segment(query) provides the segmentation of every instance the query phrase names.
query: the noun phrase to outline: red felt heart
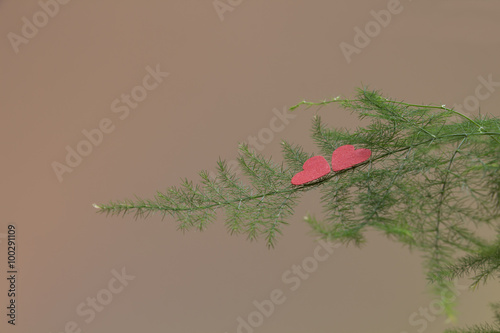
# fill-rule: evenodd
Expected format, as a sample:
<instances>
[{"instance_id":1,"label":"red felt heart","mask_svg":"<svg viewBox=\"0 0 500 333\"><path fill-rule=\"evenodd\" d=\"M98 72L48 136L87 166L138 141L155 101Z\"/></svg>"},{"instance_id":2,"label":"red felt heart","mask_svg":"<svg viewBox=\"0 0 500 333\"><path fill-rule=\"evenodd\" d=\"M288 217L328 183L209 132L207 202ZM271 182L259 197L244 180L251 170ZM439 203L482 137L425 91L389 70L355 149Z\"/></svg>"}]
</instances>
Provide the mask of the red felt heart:
<instances>
[{"instance_id":1,"label":"red felt heart","mask_svg":"<svg viewBox=\"0 0 500 333\"><path fill-rule=\"evenodd\" d=\"M332 170L336 172L342 170L347 169L355 165L363 162L369 159L371 155L371 150L367 149L361 149L355 150L355 147L351 145L345 145L338 148L333 152L332 157Z\"/></svg>"},{"instance_id":2,"label":"red felt heart","mask_svg":"<svg viewBox=\"0 0 500 333\"><path fill-rule=\"evenodd\" d=\"M292 178L291 183L294 185L301 185L312 181L322 177L330 173L330 166L326 160L323 156L314 156L309 159L304 163L303 167L303 171L298 173Z\"/></svg>"}]
</instances>

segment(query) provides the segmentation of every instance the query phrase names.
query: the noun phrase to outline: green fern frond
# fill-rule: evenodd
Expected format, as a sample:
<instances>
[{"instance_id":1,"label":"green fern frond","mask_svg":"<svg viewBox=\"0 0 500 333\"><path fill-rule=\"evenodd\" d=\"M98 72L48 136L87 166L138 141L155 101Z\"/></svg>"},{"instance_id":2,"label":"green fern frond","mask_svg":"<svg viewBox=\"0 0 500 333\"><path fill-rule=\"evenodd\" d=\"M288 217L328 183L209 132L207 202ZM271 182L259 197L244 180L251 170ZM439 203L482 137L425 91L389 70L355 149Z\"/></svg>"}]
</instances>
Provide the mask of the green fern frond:
<instances>
[{"instance_id":1,"label":"green fern frond","mask_svg":"<svg viewBox=\"0 0 500 333\"><path fill-rule=\"evenodd\" d=\"M124 200L95 205L99 212L113 215L132 213L137 217L146 217L154 213L174 216L181 230L197 229L202 230L215 220L217 211L225 211L227 230L232 234L244 234L251 240L264 239L268 247L273 247L281 234L301 195L310 190L320 189L324 216L318 219L309 214L305 219L314 233L327 240L359 245L366 240L364 234L368 228L378 230L389 237L423 253L428 277L438 294L451 291L450 277L473 274L473 283L483 282L499 270L500 264L500 243L486 246L486 241L477 235L478 227L497 225L500 212L500 119L492 117L468 117L444 106L421 105L388 99L377 91L359 89L356 97L352 99L338 97L320 102L302 101L290 109L294 110L302 106L324 106L335 103L369 123L353 131L331 128L318 116L313 118L311 135L321 155L330 161L332 152L339 147L347 144L373 151L370 159L351 168L327 175L313 182L299 186L291 185L290 180L314 154L303 151L301 146L282 141L284 163L278 163L255 152L246 145L240 145L238 163L243 174L242 178L223 161L217 163L216 177L210 177L207 171L200 172L201 181L197 183L185 180L178 186L157 193L153 199ZM443 304L447 314L453 317L453 304Z\"/></svg>"}]
</instances>

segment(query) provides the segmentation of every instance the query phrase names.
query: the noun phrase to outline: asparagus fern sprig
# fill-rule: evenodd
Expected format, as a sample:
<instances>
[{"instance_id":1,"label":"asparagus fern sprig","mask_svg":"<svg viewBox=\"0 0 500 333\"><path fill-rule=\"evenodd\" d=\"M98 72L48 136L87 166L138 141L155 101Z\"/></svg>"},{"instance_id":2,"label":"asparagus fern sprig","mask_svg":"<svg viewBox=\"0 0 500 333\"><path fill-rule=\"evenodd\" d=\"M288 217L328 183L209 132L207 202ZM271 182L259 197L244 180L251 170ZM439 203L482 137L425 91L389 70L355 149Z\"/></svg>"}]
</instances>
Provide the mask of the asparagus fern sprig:
<instances>
[{"instance_id":1,"label":"asparagus fern sprig","mask_svg":"<svg viewBox=\"0 0 500 333\"><path fill-rule=\"evenodd\" d=\"M349 131L328 127L318 115L312 119L312 138L317 145L319 154L330 160L332 152L341 145L349 145L369 149L373 152L369 160L346 170L331 173L314 182L299 186L291 185L290 180L313 154L306 152L298 145L282 142L283 162L278 163L257 153L244 144L240 145L239 167L243 175L228 167L225 161L219 159L215 176L206 171L201 171L199 183L184 180L181 185L156 194L152 199L125 200L95 205L99 212L109 214L133 213L137 217L146 217L154 213L174 216L180 230L197 229L202 230L215 220L217 211L224 211L227 229L232 234L245 234L250 239L264 238L268 247L273 247L302 195L311 190L321 190L324 211L321 219L309 214L305 220L318 235L327 240L361 244L365 239L364 232L369 228L381 231L391 238L423 252L426 259L427 277L432 281L437 293L449 292L453 288L449 277L476 271L475 284L499 270L498 253L495 241L478 236L477 229L482 225L495 227L500 213L500 119L493 117L473 117L462 114L443 105L421 105L388 99L376 91L360 89L354 99L338 97L320 102L302 101L290 109L294 110L302 106L324 106L335 103L369 121L368 125ZM449 316L453 314L452 305L443 300L442 304ZM493 235L499 229L491 228Z\"/></svg>"}]
</instances>

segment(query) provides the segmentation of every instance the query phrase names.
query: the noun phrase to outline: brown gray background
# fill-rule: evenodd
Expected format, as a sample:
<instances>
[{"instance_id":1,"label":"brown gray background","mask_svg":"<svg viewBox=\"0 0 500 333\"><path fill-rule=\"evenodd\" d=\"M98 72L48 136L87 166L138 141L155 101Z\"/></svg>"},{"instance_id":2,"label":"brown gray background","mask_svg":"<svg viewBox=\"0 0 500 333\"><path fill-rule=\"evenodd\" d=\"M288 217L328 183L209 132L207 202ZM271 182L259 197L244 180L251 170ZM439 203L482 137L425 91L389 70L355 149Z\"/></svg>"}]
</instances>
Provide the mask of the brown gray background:
<instances>
[{"instance_id":1,"label":"brown gray background","mask_svg":"<svg viewBox=\"0 0 500 333\"><path fill-rule=\"evenodd\" d=\"M232 9L219 18L212 1L69 1L15 53L7 34L21 35L25 16L30 22L42 10L38 1L0 0L1 70L0 76L2 177L0 234L6 234L8 223L17 225L19 270L18 326L7 326L3 309L0 332L64 332L66 323L74 321L83 332L237 332L237 317L247 317L255 308L252 301L268 299L272 289L283 289L287 298L254 332L440 332L446 326L443 316L411 326L410 314L429 307L433 299L427 292L419 256L373 232L364 248L339 248L294 292L280 278L284 272L313 254L317 245L302 217L309 212L321 213L317 195L305 196L275 250L227 234L220 219L205 232L178 233L175 221L157 216L135 222L132 216L107 218L96 213L91 203L132 197L133 193L147 198L184 178L196 179L199 169L213 170L218 157L234 159L238 143L268 127L275 109L281 110L305 99L315 101L339 95L352 96L355 87L366 84L404 101L452 105L473 100L479 76L500 81L500 1L401 1L402 9L348 65L339 47L340 42L353 43L356 27L362 28L375 18L369 12L385 9L391 1L232 1ZM280 138L300 143L310 151L315 151L309 136L310 117L318 112L333 126L354 128L359 121L336 107L300 109L293 121L266 146L262 153L280 159ZM74 148L84 137L81 130L94 129L104 117L111 119L116 128L60 183L50 165L55 161L63 163L68 145ZM147 66L156 67L171 74L123 121L110 108L112 101L141 83ZM492 316L487 303L499 298L497 281L472 293L462 291L458 325L489 321ZM78 305L107 287L114 268L136 277L88 324L75 312ZM5 238L0 245L0 309L7 305L5 271L6 253ZM481 112L499 115L500 91L494 91L480 102Z\"/></svg>"}]
</instances>

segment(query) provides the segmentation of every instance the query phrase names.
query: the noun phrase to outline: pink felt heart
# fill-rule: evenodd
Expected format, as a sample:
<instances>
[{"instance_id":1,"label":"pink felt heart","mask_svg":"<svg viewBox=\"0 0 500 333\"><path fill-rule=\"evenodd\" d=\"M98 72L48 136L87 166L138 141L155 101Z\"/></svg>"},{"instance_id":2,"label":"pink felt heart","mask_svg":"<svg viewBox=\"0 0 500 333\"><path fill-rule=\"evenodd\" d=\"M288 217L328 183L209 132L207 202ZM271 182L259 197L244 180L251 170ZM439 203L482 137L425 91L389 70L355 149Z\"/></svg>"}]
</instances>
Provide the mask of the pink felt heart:
<instances>
[{"instance_id":1,"label":"pink felt heart","mask_svg":"<svg viewBox=\"0 0 500 333\"><path fill-rule=\"evenodd\" d=\"M355 147L351 145L345 145L338 148L333 152L332 157L332 170L336 172L342 170L347 169L355 165L363 162L369 159L371 155L371 151L368 149L359 149L355 150Z\"/></svg>"},{"instance_id":2,"label":"pink felt heart","mask_svg":"<svg viewBox=\"0 0 500 333\"><path fill-rule=\"evenodd\" d=\"M320 178L330 173L330 166L324 157L320 156L314 156L309 159L304 163L303 167L303 171L300 172L293 176L291 183L294 185L301 185L312 181Z\"/></svg>"}]
</instances>

